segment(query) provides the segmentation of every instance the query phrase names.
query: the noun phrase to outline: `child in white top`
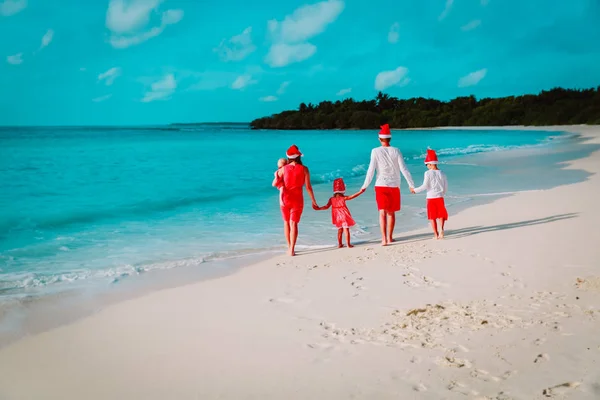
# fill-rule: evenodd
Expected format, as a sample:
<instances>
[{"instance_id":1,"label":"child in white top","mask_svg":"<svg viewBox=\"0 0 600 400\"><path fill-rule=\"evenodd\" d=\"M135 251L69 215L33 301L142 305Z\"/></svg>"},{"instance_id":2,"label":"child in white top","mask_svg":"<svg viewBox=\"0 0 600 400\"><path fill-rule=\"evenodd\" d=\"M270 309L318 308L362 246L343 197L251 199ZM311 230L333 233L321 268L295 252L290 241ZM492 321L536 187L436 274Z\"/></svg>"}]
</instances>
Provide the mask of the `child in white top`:
<instances>
[{"instance_id":1,"label":"child in white top","mask_svg":"<svg viewBox=\"0 0 600 400\"><path fill-rule=\"evenodd\" d=\"M411 189L412 194L427 191L427 209L428 219L431 220L431 225L434 232L434 239L443 239L444 235L444 228L445 222L448 218L448 214L445 206L444 199L448 186L446 175L437 167L438 161L435 151L431 150L427 150L427 155L425 161L428 171L425 172L423 184L417 188Z\"/></svg>"}]
</instances>

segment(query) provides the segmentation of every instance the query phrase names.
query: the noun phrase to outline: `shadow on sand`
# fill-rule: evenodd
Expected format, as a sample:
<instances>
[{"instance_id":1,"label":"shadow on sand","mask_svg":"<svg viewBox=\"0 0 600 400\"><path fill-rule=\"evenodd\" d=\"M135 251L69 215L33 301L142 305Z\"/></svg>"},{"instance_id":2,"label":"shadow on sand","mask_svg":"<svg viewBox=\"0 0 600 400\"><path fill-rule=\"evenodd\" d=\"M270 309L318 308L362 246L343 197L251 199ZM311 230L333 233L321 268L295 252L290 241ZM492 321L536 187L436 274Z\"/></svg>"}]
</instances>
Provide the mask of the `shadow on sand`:
<instances>
[{"instance_id":1,"label":"shadow on sand","mask_svg":"<svg viewBox=\"0 0 600 400\"><path fill-rule=\"evenodd\" d=\"M488 226L476 226L454 230L447 230L445 233L445 240L457 239L480 234L491 232L507 230L528 226L532 226L555 222L574 218L578 216L578 213L568 213L566 214L560 214L543 218L536 219L504 224ZM428 232L419 234L397 237L393 243L388 246L391 246L428 240L432 240L432 233ZM298 252L297 255L301 255L338 250L337 246L330 248L324 248ZM355 243L355 247L362 247L380 244L379 240L372 240L368 241Z\"/></svg>"}]
</instances>

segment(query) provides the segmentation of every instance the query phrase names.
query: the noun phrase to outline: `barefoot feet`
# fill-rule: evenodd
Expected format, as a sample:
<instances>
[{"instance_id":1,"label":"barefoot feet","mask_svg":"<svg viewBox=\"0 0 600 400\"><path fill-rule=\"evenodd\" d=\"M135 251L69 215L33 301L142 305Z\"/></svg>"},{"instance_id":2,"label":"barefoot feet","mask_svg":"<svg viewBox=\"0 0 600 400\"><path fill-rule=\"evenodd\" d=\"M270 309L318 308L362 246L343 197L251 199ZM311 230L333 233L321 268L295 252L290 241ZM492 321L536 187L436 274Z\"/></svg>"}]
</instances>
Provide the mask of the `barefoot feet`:
<instances>
[{"instance_id":1,"label":"barefoot feet","mask_svg":"<svg viewBox=\"0 0 600 400\"><path fill-rule=\"evenodd\" d=\"M349 244L348 243L348 248L353 248L354 246L355 245Z\"/></svg>"},{"instance_id":2,"label":"barefoot feet","mask_svg":"<svg viewBox=\"0 0 600 400\"><path fill-rule=\"evenodd\" d=\"M441 230L438 236L439 239L443 239L444 237L444 230Z\"/></svg>"}]
</instances>

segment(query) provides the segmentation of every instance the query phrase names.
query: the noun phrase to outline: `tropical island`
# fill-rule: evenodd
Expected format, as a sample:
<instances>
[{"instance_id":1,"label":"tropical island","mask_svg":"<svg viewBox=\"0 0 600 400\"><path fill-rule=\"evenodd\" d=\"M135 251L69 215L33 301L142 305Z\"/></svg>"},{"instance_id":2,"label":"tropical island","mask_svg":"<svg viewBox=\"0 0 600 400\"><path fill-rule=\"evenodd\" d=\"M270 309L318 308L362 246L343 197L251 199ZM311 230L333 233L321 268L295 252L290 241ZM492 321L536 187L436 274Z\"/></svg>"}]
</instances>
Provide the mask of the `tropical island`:
<instances>
[{"instance_id":1,"label":"tropical island","mask_svg":"<svg viewBox=\"0 0 600 400\"><path fill-rule=\"evenodd\" d=\"M350 98L337 102L323 101L316 105L302 103L297 110L284 111L274 115L257 119L250 124L253 129L305 130L316 129L370 129L388 122L393 128L421 128L443 126L496 126L527 125L531 126L556 125L600 124L600 87L581 90L556 88L533 95L512 96L499 98L484 98L477 100L475 96L459 97L449 101L421 98L399 99L380 92L373 100L356 101Z\"/></svg>"}]
</instances>

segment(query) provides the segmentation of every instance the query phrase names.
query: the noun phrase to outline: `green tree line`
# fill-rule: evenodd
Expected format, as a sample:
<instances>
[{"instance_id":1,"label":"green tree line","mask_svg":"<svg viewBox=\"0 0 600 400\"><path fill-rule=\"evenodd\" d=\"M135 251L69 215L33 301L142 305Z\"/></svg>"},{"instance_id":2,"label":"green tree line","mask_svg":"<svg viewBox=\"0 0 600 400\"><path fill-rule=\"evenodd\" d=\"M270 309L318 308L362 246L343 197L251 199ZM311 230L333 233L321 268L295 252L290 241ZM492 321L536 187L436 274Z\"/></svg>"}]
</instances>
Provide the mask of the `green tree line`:
<instances>
[{"instance_id":1,"label":"green tree line","mask_svg":"<svg viewBox=\"0 0 600 400\"><path fill-rule=\"evenodd\" d=\"M477 100L474 96L460 97L447 101L423 98L400 99L379 92L374 100L355 101L351 98L335 102L323 101L316 105L302 103L297 110L284 111L278 114L257 119L251 122L251 128L257 129L373 129L387 122L394 128L419 128L443 126L469 126L546 125L600 124L600 87L593 89L580 90L556 88L533 95L512 96L500 98L484 98Z\"/></svg>"}]
</instances>

